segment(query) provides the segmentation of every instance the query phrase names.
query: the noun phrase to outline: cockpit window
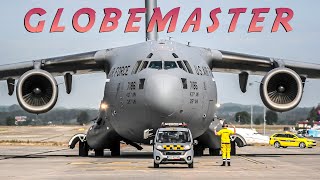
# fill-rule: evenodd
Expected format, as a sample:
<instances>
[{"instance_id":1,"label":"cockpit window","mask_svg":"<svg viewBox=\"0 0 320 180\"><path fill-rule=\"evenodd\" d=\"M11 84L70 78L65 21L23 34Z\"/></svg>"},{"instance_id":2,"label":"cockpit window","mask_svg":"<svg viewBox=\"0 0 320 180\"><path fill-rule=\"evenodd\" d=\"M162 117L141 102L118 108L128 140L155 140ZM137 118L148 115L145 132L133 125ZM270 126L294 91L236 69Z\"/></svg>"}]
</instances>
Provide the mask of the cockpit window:
<instances>
[{"instance_id":1,"label":"cockpit window","mask_svg":"<svg viewBox=\"0 0 320 180\"><path fill-rule=\"evenodd\" d=\"M149 65L149 68L161 70L159 69L162 69L162 61L151 61Z\"/></svg>"},{"instance_id":2,"label":"cockpit window","mask_svg":"<svg viewBox=\"0 0 320 180\"><path fill-rule=\"evenodd\" d=\"M177 65L175 61L165 61L164 64L164 69L167 69L165 70L170 69L177 68Z\"/></svg>"}]
</instances>

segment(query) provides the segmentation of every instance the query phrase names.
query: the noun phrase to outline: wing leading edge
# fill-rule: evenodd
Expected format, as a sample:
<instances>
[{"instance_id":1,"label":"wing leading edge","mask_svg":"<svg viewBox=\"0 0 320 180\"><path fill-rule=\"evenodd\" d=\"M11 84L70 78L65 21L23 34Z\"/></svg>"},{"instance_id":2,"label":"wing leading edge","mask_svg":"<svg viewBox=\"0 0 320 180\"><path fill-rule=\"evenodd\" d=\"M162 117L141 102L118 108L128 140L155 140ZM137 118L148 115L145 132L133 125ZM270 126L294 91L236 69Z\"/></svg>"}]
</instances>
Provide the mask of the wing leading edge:
<instances>
[{"instance_id":1,"label":"wing leading edge","mask_svg":"<svg viewBox=\"0 0 320 180\"><path fill-rule=\"evenodd\" d=\"M57 101L59 88L56 80L53 76L64 76L65 81L66 91L69 95L71 93L72 85L72 74L83 74L97 72L104 72L108 73L111 66L113 65L115 53L114 49L107 49L105 50L95 51L84 53L58 57L37 60L13 64L9 64L0 66L0 80L7 80L8 94L12 96L16 85L16 93L17 99L21 107L28 112L38 114L47 112L53 108ZM16 78L20 80L16 84L15 82Z\"/></svg>"},{"instance_id":2,"label":"wing leading edge","mask_svg":"<svg viewBox=\"0 0 320 180\"><path fill-rule=\"evenodd\" d=\"M18 63L3 65L0 66L0 80L14 79L18 79L21 75L30 70L35 69L41 69L46 71L50 73L54 76L60 76L66 73L79 74L84 74L96 72L101 72L105 71L109 69L113 54L114 49L105 49L107 50L102 50L83 53L65 56L44 59L29 61Z\"/></svg>"},{"instance_id":3,"label":"wing leading edge","mask_svg":"<svg viewBox=\"0 0 320 180\"><path fill-rule=\"evenodd\" d=\"M280 59L269 57L260 56L245 54L238 53L219 50L215 50L207 49L209 53L209 57L207 60L207 62L212 70L212 71L217 72L222 72L239 73L245 71L249 72L250 74L257 75L264 75L273 69L281 67L291 69L301 76L308 78L320 78L320 64L308 63L283 59Z\"/></svg>"},{"instance_id":4,"label":"wing leading edge","mask_svg":"<svg viewBox=\"0 0 320 180\"><path fill-rule=\"evenodd\" d=\"M260 84L260 97L265 106L271 110L281 112L288 111L296 107L300 102L302 97L304 85L307 78L320 78L320 64L306 63L282 59L244 54L218 50L205 49L206 52L207 62L212 71L219 72L239 73L239 85L242 92L245 93L247 87L249 74L264 76Z\"/></svg>"}]
</instances>

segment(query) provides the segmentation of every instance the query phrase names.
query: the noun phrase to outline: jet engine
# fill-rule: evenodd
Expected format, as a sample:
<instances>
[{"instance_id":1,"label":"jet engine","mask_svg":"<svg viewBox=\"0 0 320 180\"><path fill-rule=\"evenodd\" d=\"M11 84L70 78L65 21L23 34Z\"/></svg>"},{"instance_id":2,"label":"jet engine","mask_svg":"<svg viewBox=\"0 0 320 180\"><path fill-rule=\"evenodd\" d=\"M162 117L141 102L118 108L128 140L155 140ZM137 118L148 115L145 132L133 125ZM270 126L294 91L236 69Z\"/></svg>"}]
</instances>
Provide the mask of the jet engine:
<instances>
[{"instance_id":1,"label":"jet engine","mask_svg":"<svg viewBox=\"0 0 320 180\"><path fill-rule=\"evenodd\" d=\"M28 112L38 114L47 112L52 109L55 105L57 101L58 95L58 88L57 83L55 79L51 74L46 71L38 69L34 69L36 70L31 70L23 74L18 81L16 91L17 99L21 107Z\"/></svg>"},{"instance_id":2,"label":"jet engine","mask_svg":"<svg viewBox=\"0 0 320 180\"><path fill-rule=\"evenodd\" d=\"M296 107L300 102L302 97L303 91L303 86L301 78L296 72L290 69L286 68L277 68L270 71L262 80L260 87L260 95L262 100L266 107L270 109L275 111L280 112L288 111Z\"/></svg>"}]
</instances>

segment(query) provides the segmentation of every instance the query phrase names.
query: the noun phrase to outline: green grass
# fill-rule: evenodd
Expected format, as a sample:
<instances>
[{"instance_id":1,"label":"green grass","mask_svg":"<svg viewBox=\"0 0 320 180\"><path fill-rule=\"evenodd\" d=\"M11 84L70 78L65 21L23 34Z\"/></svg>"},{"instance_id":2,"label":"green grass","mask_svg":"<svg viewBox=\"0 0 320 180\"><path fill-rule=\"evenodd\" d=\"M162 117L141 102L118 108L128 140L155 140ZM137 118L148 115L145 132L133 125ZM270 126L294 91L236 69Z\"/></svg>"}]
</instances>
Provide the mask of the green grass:
<instances>
[{"instance_id":1,"label":"green grass","mask_svg":"<svg viewBox=\"0 0 320 180\"><path fill-rule=\"evenodd\" d=\"M0 128L0 132L3 132L9 130L6 128Z\"/></svg>"}]
</instances>

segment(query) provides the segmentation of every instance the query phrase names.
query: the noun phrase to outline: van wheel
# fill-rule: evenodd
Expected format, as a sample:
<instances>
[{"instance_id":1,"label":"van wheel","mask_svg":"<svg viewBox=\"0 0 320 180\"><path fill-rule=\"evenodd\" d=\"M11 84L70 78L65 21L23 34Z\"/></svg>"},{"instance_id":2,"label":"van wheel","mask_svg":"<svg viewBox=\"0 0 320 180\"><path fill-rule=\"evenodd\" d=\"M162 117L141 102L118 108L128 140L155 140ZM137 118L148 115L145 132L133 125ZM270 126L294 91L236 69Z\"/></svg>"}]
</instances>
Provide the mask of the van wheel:
<instances>
[{"instance_id":1,"label":"van wheel","mask_svg":"<svg viewBox=\"0 0 320 180\"><path fill-rule=\"evenodd\" d=\"M154 162L154 168L159 168L159 164L158 164Z\"/></svg>"},{"instance_id":2,"label":"van wheel","mask_svg":"<svg viewBox=\"0 0 320 180\"><path fill-rule=\"evenodd\" d=\"M300 148L305 148L306 146L307 145L303 142L302 141L299 145Z\"/></svg>"},{"instance_id":3,"label":"van wheel","mask_svg":"<svg viewBox=\"0 0 320 180\"><path fill-rule=\"evenodd\" d=\"M274 147L276 148L280 148L280 146L281 146L279 142L278 141L274 143Z\"/></svg>"},{"instance_id":4,"label":"van wheel","mask_svg":"<svg viewBox=\"0 0 320 180\"><path fill-rule=\"evenodd\" d=\"M193 168L193 162L190 164L188 164L188 168Z\"/></svg>"}]
</instances>

